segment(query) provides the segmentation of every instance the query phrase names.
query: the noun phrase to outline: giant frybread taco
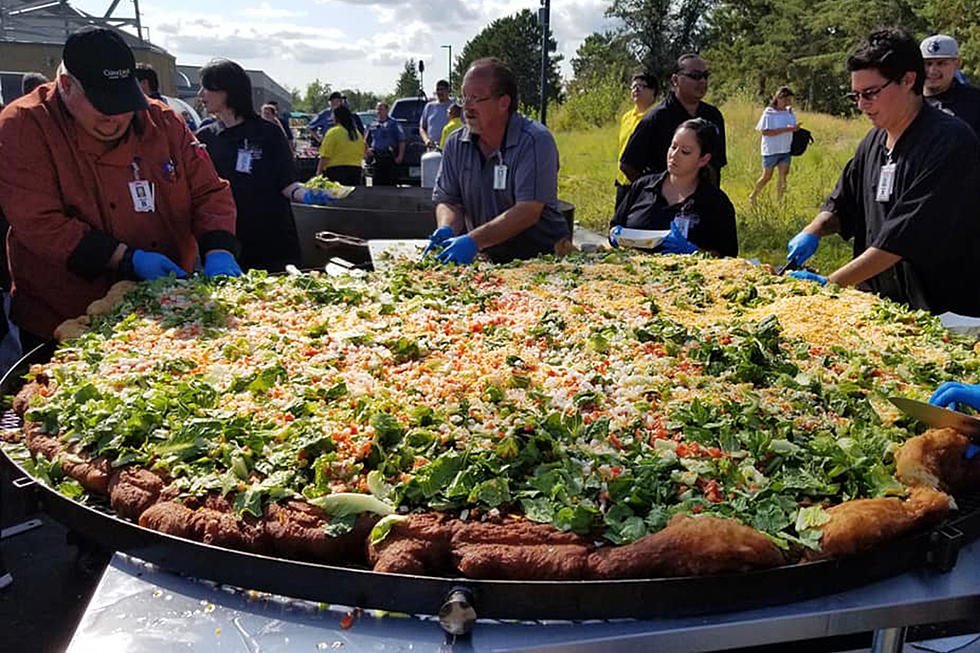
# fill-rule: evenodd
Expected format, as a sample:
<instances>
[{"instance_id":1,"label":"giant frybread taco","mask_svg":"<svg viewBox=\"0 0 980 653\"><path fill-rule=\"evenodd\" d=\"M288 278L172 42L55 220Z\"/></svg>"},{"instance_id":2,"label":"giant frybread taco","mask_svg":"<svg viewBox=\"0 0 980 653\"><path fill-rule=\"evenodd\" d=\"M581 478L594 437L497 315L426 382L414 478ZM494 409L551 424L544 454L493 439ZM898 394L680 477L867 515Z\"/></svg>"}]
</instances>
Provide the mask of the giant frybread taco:
<instances>
[{"instance_id":1,"label":"giant frybread taco","mask_svg":"<svg viewBox=\"0 0 980 653\"><path fill-rule=\"evenodd\" d=\"M35 366L14 407L25 419L22 433L8 435L8 451L27 445L33 474L83 501L107 500L118 515L166 533L232 548L337 564L368 564L378 571L534 579L654 577L743 571L854 553L936 523L955 507L951 494L976 486L980 465L963 460L964 437L952 431L918 432L883 399L892 393L923 398L943 379L976 381L979 360L971 343L946 333L935 318L853 290L827 289L778 277L742 261L615 253L492 267L399 266L385 275L336 279L317 274L272 278L256 273L217 284L201 279L160 281L124 289L89 312L48 364Z\"/></svg>"}]
</instances>

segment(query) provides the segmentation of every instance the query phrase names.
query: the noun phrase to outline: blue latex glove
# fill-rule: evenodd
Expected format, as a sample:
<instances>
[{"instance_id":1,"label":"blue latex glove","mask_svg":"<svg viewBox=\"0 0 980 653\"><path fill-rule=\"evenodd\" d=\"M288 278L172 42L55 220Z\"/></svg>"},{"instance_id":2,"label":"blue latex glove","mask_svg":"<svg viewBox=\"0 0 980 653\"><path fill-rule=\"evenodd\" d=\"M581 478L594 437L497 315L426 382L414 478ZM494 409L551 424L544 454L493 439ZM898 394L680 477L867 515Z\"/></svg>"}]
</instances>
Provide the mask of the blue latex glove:
<instances>
[{"instance_id":1,"label":"blue latex glove","mask_svg":"<svg viewBox=\"0 0 980 653\"><path fill-rule=\"evenodd\" d=\"M430 235L429 240L430 241L423 252L423 256L427 255L437 247L444 245L448 240L453 238L455 234L452 228L448 226L442 226L437 229Z\"/></svg>"},{"instance_id":2,"label":"blue latex glove","mask_svg":"<svg viewBox=\"0 0 980 653\"><path fill-rule=\"evenodd\" d=\"M242 276L242 271L234 258L229 252L221 251L213 251L206 254L204 265L204 274L208 277L213 277L221 275L232 277Z\"/></svg>"},{"instance_id":3,"label":"blue latex glove","mask_svg":"<svg viewBox=\"0 0 980 653\"><path fill-rule=\"evenodd\" d=\"M670 232L660 245L658 251L665 254L691 254L699 250L696 246L686 239L675 222L671 221L671 225Z\"/></svg>"},{"instance_id":4,"label":"blue latex glove","mask_svg":"<svg viewBox=\"0 0 980 653\"><path fill-rule=\"evenodd\" d=\"M958 405L965 405L980 410L980 385L957 382L945 382L937 388L929 399L929 403L935 405L953 410L957 410ZM971 459L980 453L980 447L970 443L964 453L965 459Z\"/></svg>"},{"instance_id":5,"label":"blue latex glove","mask_svg":"<svg viewBox=\"0 0 980 653\"><path fill-rule=\"evenodd\" d=\"M787 275L800 280L811 281L819 283L821 285L827 285L827 278L821 275L805 270L793 270L795 271L788 272Z\"/></svg>"},{"instance_id":6,"label":"blue latex glove","mask_svg":"<svg viewBox=\"0 0 980 653\"><path fill-rule=\"evenodd\" d=\"M787 246L788 252L787 257L787 261L791 261L800 266L816 252L819 244L819 237L804 231L801 231L789 241Z\"/></svg>"},{"instance_id":7,"label":"blue latex glove","mask_svg":"<svg viewBox=\"0 0 980 653\"><path fill-rule=\"evenodd\" d=\"M173 273L178 278L184 278L187 274L170 259L166 255L137 249L133 251L132 260L133 273L141 280L153 280L166 277Z\"/></svg>"},{"instance_id":8,"label":"blue latex glove","mask_svg":"<svg viewBox=\"0 0 980 653\"><path fill-rule=\"evenodd\" d=\"M444 242L445 248L437 255L437 260L442 263L471 264L478 253L478 247L474 240L468 235L464 235L448 239Z\"/></svg>"},{"instance_id":9,"label":"blue latex glove","mask_svg":"<svg viewBox=\"0 0 980 653\"><path fill-rule=\"evenodd\" d=\"M302 203L309 205L323 205L337 201L327 195L326 191L318 189L307 189L303 196Z\"/></svg>"},{"instance_id":10,"label":"blue latex glove","mask_svg":"<svg viewBox=\"0 0 980 653\"><path fill-rule=\"evenodd\" d=\"M609 235L608 239L610 244L615 248L619 248L618 238L622 231L623 227L620 225L616 225L610 229Z\"/></svg>"}]
</instances>

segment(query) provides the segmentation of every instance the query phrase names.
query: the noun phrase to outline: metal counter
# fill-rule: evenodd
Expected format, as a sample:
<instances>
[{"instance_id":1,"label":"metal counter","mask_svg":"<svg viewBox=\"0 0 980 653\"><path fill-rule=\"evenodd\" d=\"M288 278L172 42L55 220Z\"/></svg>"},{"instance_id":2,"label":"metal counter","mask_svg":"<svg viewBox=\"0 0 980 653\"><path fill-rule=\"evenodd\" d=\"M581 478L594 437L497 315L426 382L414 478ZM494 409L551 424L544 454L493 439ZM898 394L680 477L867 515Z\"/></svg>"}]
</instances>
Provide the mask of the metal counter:
<instances>
[{"instance_id":1,"label":"metal counter","mask_svg":"<svg viewBox=\"0 0 980 653\"><path fill-rule=\"evenodd\" d=\"M900 631L888 630L904 626L976 618L980 613L980 542L963 547L955 568L946 574L922 569L841 593L769 608L682 618L588 622L511 622L479 621L470 635L450 643L434 617L385 616L269 595L261 595L167 573L117 553L103 576L68 649L69 653L188 651L241 651L274 653L284 651L509 651L528 650L574 652L643 651L708 651L879 630L875 651L895 651L901 642Z\"/></svg>"}]
</instances>

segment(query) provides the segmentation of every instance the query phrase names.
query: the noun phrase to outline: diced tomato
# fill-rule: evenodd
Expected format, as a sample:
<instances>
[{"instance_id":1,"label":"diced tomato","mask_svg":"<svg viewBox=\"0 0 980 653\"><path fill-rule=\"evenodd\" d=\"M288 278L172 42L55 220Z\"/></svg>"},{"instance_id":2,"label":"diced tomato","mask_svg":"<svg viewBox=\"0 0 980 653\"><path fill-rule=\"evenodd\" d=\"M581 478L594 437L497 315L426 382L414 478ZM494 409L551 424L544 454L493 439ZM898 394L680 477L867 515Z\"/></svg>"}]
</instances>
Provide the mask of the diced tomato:
<instances>
[{"instance_id":1,"label":"diced tomato","mask_svg":"<svg viewBox=\"0 0 980 653\"><path fill-rule=\"evenodd\" d=\"M696 514L700 514L703 510L703 507L699 504L695 504L692 508L692 512Z\"/></svg>"},{"instance_id":2,"label":"diced tomato","mask_svg":"<svg viewBox=\"0 0 980 653\"><path fill-rule=\"evenodd\" d=\"M615 434L609 434L608 439L614 448L622 450L624 447L622 443Z\"/></svg>"},{"instance_id":3,"label":"diced tomato","mask_svg":"<svg viewBox=\"0 0 980 653\"><path fill-rule=\"evenodd\" d=\"M723 497L718 485L717 480L712 479L706 483L703 489L706 499L713 503L719 503L723 501Z\"/></svg>"}]
</instances>

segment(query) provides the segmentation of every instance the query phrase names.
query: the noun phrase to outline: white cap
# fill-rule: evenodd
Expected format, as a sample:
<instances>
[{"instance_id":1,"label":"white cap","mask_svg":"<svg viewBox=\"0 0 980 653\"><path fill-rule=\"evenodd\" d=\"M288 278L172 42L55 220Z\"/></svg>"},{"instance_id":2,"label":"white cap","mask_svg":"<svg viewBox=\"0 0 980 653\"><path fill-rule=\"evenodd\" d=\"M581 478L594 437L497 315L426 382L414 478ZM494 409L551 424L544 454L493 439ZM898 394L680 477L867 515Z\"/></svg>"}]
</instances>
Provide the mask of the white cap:
<instances>
[{"instance_id":1,"label":"white cap","mask_svg":"<svg viewBox=\"0 0 980 653\"><path fill-rule=\"evenodd\" d=\"M959 58L959 49L957 41L953 38L947 35L938 34L930 36L923 40L920 45L921 54L924 59L947 58Z\"/></svg>"}]
</instances>

